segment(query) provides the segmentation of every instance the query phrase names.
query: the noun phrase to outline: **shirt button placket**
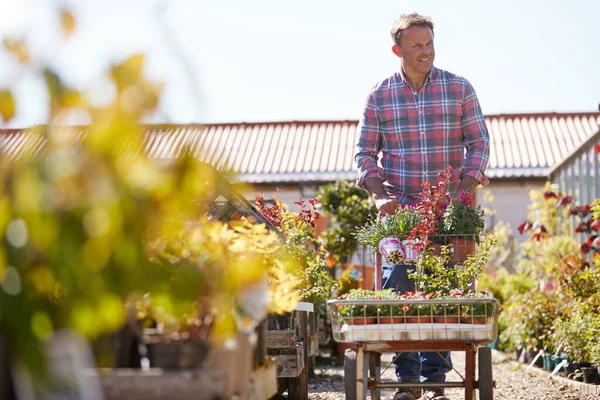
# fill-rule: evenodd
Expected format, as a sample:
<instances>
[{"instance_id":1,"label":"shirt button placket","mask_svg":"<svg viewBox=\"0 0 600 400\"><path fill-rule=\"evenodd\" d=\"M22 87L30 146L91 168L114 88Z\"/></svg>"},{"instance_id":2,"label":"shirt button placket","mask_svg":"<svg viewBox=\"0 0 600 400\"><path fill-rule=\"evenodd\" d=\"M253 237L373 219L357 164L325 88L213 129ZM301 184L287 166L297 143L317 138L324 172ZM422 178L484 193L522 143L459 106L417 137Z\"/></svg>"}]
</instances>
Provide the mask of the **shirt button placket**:
<instances>
[{"instance_id":1,"label":"shirt button placket","mask_svg":"<svg viewBox=\"0 0 600 400\"><path fill-rule=\"evenodd\" d=\"M416 101L418 113L419 115L417 119L418 119L419 132L422 136L424 133L423 126L423 124L424 126L422 105L421 105L419 100L418 93L414 92L415 98L416 96Z\"/></svg>"}]
</instances>

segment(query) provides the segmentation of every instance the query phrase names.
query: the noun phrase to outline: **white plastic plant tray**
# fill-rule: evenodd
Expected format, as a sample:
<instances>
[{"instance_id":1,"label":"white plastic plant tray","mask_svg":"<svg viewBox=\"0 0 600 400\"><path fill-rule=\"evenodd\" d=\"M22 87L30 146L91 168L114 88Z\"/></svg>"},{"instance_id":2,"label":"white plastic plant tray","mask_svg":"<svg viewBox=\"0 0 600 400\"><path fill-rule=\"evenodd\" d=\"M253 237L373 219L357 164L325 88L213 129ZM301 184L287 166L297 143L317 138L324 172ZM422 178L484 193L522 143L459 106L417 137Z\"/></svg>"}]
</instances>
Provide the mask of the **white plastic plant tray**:
<instances>
[{"instance_id":1,"label":"white plastic plant tray","mask_svg":"<svg viewBox=\"0 0 600 400\"><path fill-rule=\"evenodd\" d=\"M439 323L396 323L394 324L379 324L353 325L343 324L340 331L340 335L344 342L410 341L437 340L491 341L493 337L493 324Z\"/></svg>"}]
</instances>

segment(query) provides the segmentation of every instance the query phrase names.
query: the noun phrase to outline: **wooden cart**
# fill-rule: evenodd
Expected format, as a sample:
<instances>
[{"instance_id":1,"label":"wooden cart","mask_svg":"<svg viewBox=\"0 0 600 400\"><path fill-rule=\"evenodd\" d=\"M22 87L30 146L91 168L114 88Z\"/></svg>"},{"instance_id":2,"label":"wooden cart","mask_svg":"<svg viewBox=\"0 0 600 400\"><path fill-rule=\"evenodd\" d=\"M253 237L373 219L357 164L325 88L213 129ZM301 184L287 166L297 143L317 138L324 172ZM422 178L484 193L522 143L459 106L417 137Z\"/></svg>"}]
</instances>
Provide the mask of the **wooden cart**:
<instances>
[{"instance_id":1,"label":"wooden cart","mask_svg":"<svg viewBox=\"0 0 600 400\"><path fill-rule=\"evenodd\" d=\"M496 299L456 299L438 300L332 300L328 302L328 311L331 321L334 340L338 342L355 343L355 349L346 350L344 363L346 399L365 399L369 390L373 399L379 399L381 388L420 387L465 388L465 400L472 400L478 396L482 400L493 400L494 384L492 370L491 349L486 346L497 341L497 332L499 304ZM463 380L455 382L433 383L417 383L383 382L381 378L381 354L385 352L414 352L419 351L441 352L452 351L464 351L466 358L465 372L456 371ZM375 288L381 290L381 255L377 252L371 252L376 255ZM407 310L420 310L418 315L411 315ZM373 316L374 308L378 312Z\"/></svg>"},{"instance_id":2,"label":"wooden cart","mask_svg":"<svg viewBox=\"0 0 600 400\"><path fill-rule=\"evenodd\" d=\"M495 342L497 335L497 318L499 305L496 299L458 300L334 300L327 302L332 324L333 336L336 341L355 343L355 349L346 351L344 363L346 399L366 399L367 390L371 392L371 399L379 399L381 388L422 387L465 388L465 400L473 400L478 393L481 400L493 400L493 385L491 349L485 345ZM380 355L385 352L406 352L409 351L464 351L466 355L466 366L464 375L457 371L463 381L439 383L417 383L383 382L380 375L381 367ZM402 309L406 306L430 306L447 310L447 315L441 317L433 314L417 316L419 322L412 322L414 316L398 314L394 315L382 314L376 316L374 322L365 316L344 317L342 314L345 307L356 308L376 307L394 309ZM473 304L487 311L484 315L472 315L471 322L450 310L473 309ZM479 374L476 380L476 365Z\"/></svg>"}]
</instances>

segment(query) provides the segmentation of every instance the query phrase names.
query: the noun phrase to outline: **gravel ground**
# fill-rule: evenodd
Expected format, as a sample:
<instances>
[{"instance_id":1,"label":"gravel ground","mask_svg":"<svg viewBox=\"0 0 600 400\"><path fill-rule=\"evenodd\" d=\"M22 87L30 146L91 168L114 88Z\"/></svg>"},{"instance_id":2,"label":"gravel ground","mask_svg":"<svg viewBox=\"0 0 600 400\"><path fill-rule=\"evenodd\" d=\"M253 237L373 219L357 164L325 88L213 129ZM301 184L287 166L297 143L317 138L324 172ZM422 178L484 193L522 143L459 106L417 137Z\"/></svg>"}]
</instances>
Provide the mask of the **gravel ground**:
<instances>
[{"instance_id":1,"label":"gravel ground","mask_svg":"<svg viewBox=\"0 0 600 400\"><path fill-rule=\"evenodd\" d=\"M600 397L590 394L585 394L555 381L546 376L526 372L521 370L521 364L506 358L501 353L493 352L493 372L496 383L495 400L598 400ZM309 400L344 400L344 379L343 366L327 360L333 360L324 358L319 361L315 370L316 376L310 379L309 392ZM460 373L464 374L464 352L458 352L452 354L455 367ZM447 389L446 394L452 400L464 399L464 390L456 389ZM392 361L392 354L383 354L381 366L383 372ZM383 374L383 379L393 381L395 377L393 365L388 368ZM395 390L391 389L382 390L382 399L392 399ZM460 380L459 376L454 371L447 375L449 380Z\"/></svg>"}]
</instances>

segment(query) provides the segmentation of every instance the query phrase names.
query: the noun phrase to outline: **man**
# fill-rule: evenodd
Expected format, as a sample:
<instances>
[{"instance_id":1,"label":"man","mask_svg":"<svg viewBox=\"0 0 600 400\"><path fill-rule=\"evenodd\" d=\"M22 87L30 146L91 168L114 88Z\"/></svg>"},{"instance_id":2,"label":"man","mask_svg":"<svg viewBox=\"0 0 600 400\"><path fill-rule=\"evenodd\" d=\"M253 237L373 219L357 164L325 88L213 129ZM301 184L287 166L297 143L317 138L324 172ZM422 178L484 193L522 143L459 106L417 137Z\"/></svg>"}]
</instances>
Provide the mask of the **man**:
<instances>
[{"instance_id":1,"label":"man","mask_svg":"<svg viewBox=\"0 0 600 400\"><path fill-rule=\"evenodd\" d=\"M401 70L375 85L369 94L360 125L360 136L355 157L359 172L358 185L370 193L381 215L394 214L399 205L416 203L424 182L436 183L439 175L448 165L452 165L455 176L448 193L456 200L463 191L470 192L479 184L487 185L488 180L484 173L489 158L489 136L475 91L466 79L433 66L435 56L433 23L430 18L414 13L402 16L393 25L391 32L394 43L392 50L401 60ZM424 353L401 353L395 361L396 373L400 382L417 381L423 376L424 382L444 382L446 373L452 368L449 353ZM404 291L412 287L406 272L407 266L393 266L384 273L384 287ZM421 390L414 388L401 389L396 394L393 400L447 400L442 389L424 389L421 398ZM381 153L381 165L377 165Z\"/></svg>"}]
</instances>

